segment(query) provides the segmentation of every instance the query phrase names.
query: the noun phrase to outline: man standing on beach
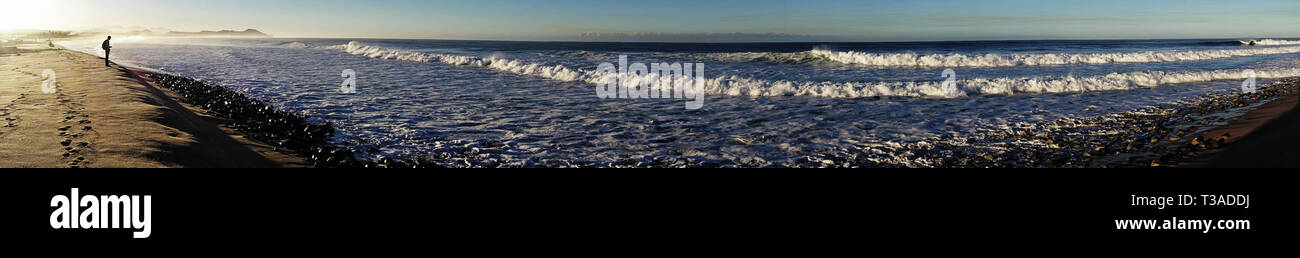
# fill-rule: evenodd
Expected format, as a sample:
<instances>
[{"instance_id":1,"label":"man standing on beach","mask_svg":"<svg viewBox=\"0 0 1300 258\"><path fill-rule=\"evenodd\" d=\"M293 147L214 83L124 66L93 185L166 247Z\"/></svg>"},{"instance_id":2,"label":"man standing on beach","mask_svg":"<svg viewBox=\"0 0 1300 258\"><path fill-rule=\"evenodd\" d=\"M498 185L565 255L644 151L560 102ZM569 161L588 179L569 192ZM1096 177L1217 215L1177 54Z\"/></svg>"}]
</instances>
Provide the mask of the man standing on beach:
<instances>
[{"instance_id":1,"label":"man standing on beach","mask_svg":"<svg viewBox=\"0 0 1300 258\"><path fill-rule=\"evenodd\" d=\"M109 57L111 49L110 41L112 36L108 36L106 40L102 42L102 48L105 52L105 56L104 58L106 67L110 67L109 62Z\"/></svg>"}]
</instances>

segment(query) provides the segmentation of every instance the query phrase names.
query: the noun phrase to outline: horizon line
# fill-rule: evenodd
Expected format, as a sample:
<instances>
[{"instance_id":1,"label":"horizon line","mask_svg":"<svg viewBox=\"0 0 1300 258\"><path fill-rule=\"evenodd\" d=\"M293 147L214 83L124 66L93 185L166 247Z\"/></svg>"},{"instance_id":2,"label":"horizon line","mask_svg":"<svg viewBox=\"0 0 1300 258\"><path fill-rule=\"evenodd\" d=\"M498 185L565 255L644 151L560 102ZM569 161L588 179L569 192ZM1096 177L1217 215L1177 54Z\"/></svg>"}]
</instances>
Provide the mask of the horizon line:
<instances>
[{"instance_id":1,"label":"horizon line","mask_svg":"<svg viewBox=\"0 0 1300 258\"><path fill-rule=\"evenodd\" d=\"M660 41L648 40L644 41L630 40L625 41L613 40L550 39L513 39L487 38L449 38L427 37L381 36L323 36L317 35L281 36L258 29L251 28L245 30L256 30L269 35L265 37L249 36L244 38L318 39L360 39L383 40L430 40L453 41L485 41L508 42L560 42L583 43L636 43L723 44L785 43L906 43L929 42L1003 42L1026 41L1105 41L1170 40L1238 40L1261 39L1300 39L1300 36L1216 37L1162 37L1140 38L1110 37L1076 38L1061 37L1027 38L984 38L962 39L895 39L873 40L832 39L822 40L796 41L730 41L726 40L710 41L706 40L698 41L687 40L683 41ZM22 31L79 31L74 29L5 29L0 32L7 33ZM840 38L845 38L854 36L798 35L803 37ZM219 38L223 37L242 38L238 36L205 36L209 38ZM110 35L115 33L106 33L94 31L83 31L103 35ZM724 32L722 33L699 33L702 34L737 34L733 32ZM203 31L222 31L220 30L199 30ZM756 35L765 33L746 33ZM178 30L172 32L187 32ZM222 29L237 31L232 29Z\"/></svg>"}]
</instances>

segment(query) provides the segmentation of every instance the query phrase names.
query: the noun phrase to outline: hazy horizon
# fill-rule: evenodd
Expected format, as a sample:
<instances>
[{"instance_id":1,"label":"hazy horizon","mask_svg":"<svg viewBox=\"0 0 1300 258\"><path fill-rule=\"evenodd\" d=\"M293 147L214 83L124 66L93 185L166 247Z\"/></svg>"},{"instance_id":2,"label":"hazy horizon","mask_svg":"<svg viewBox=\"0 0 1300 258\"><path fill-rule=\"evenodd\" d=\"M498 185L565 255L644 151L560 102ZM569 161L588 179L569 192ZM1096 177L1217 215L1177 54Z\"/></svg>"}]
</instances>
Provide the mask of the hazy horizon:
<instances>
[{"instance_id":1,"label":"hazy horizon","mask_svg":"<svg viewBox=\"0 0 1300 258\"><path fill-rule=\"evenodd\" d=\"M690 2L682 0L667 0L651 6L635 2L565 0L544 2L500 0L480 1L425 1L395 0L364 2L329 0L303 4L290 1L228 1L224 2L139 0L110 1L50 0L9 3L1 16L0 29L87 30L139 29L184 31L256 29L279 38L354 38L549 41L724 42L882 42L905 41L1170 39L1300 38L1300 2L1276 0L1237 1L1227 5L1219 1L1152 1L1148 0L1051 2L1015 0L998 0L975 3L952 0L911 1L904 2L827 0L799 2L780 0Z\"/></svg>"}]
</instances>

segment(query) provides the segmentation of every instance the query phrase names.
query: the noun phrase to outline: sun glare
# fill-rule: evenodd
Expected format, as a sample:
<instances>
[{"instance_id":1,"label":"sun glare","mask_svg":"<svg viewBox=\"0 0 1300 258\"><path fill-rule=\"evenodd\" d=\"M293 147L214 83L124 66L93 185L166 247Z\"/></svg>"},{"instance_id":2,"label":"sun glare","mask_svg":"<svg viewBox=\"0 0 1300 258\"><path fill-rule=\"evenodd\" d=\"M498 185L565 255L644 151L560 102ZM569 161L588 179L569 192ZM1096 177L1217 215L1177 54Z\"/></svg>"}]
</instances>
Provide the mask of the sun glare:
<instances>
[{"instance_id":1,"label":"sun glare","mask_svg":"<svg viewBox=\"0 0 1300 258\"><path fill-rule=\"evenodd\" d=\"M54 11L54 1L37 1L15 0L5 0L0 9L0 30L25 29L42 29L51 27L56 20L57 15Z\"/></svg>"}]
</instances>

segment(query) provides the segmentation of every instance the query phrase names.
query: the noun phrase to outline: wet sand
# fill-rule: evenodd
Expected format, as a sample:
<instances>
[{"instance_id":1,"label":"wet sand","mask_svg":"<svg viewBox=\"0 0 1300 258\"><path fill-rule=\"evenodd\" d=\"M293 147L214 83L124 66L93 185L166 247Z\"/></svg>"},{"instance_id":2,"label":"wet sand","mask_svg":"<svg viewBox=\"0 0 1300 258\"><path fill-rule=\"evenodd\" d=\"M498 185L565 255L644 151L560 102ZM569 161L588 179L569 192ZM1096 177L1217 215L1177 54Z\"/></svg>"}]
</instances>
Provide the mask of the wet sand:
<instances>
[{"instance_id":1,"label":"wet sand","mask_svg":"<svg viewBox=\"0 0 1300 258\"><path fill-rule=\"evenodd\" d=\"M1227 143L1223 148L1207 152L1194 161L1183 164L1183 167L1203 167L1218 168L1241 167L1300 167L1300 110L1296 110L1300 105L1300 97L1293 96L1274 101L1253 110L1229 125L1208 131L1206 135L1217 137L1225 136Z\"/></svg>"},{"instance_id":2,"label":"wet sand","mask_svg":"<svg viewBox=\"0 0 1300 258\"><path fill-rule=\"evenodd\" d=\"M0 121L0 167L145 167L308 167L310 163L263 143L246 139L224 125L227 121L205 114L204 110L178 102L178 95L151 83L143 71L132 70L116 65L104 67L103 59L82 53L26 44L21 55L0 55ZM41 89L45 69L55 72L56 93L46 93Z\"/></svg>"}]
</instances>

